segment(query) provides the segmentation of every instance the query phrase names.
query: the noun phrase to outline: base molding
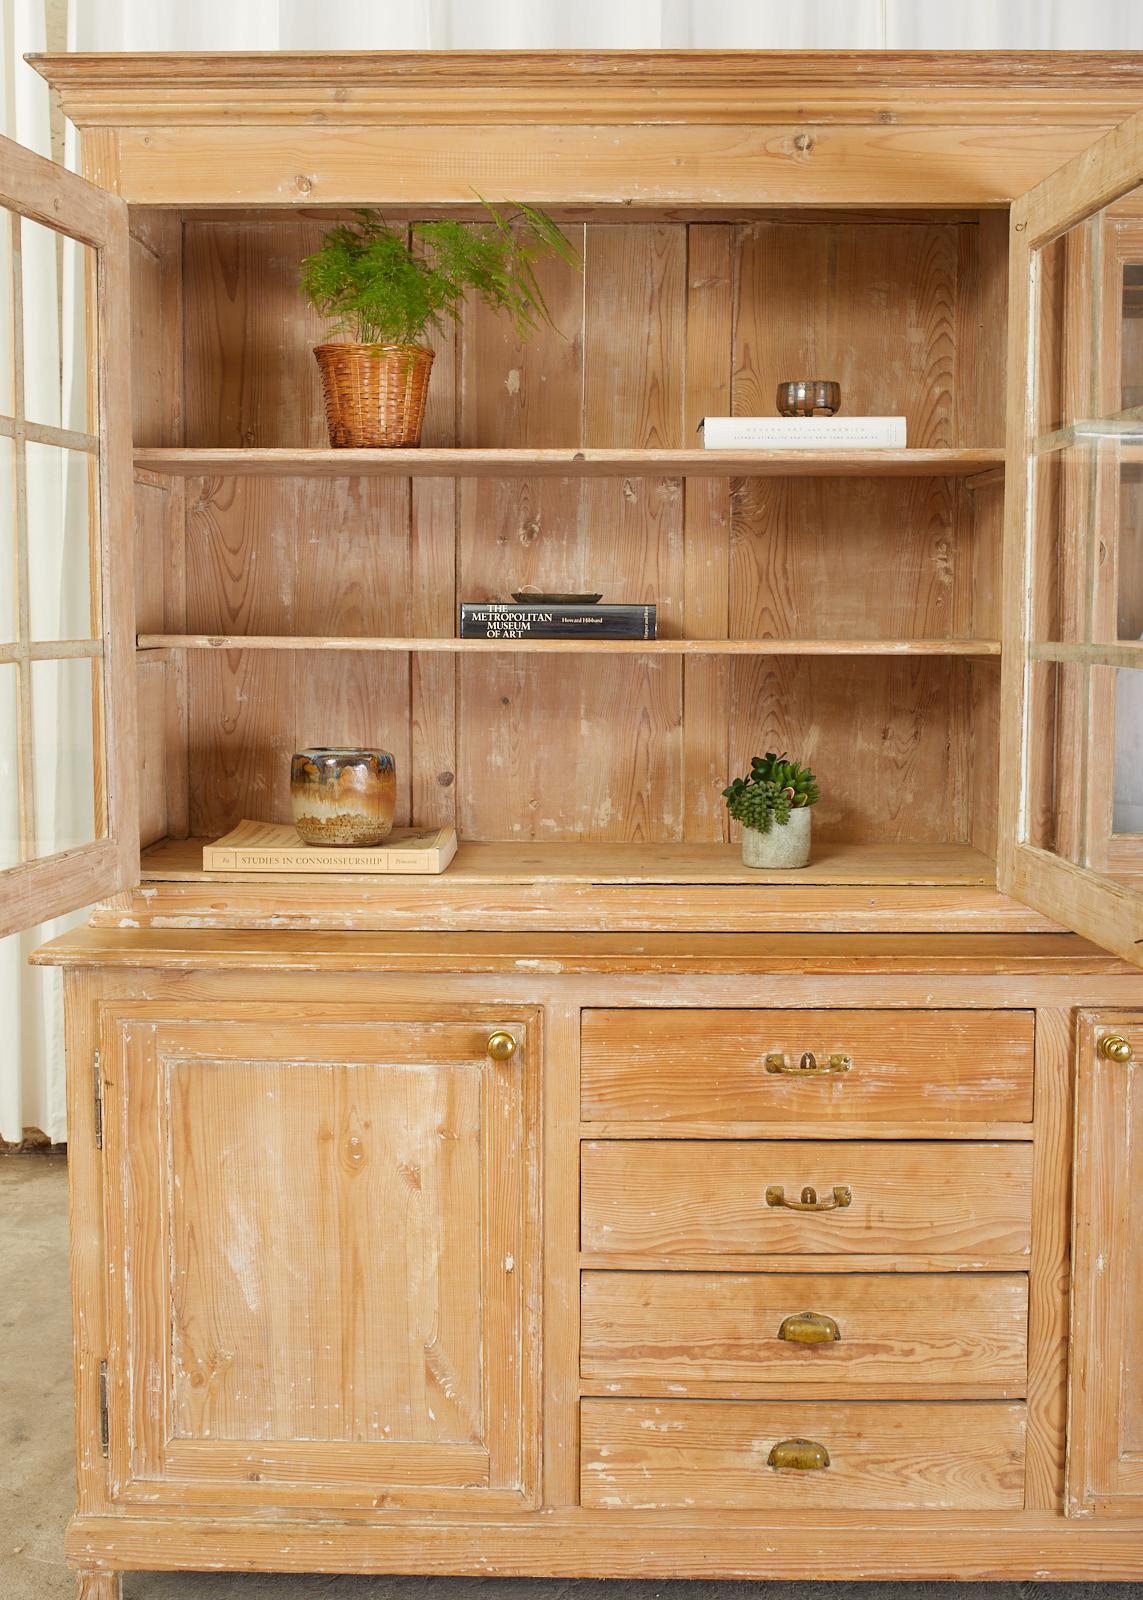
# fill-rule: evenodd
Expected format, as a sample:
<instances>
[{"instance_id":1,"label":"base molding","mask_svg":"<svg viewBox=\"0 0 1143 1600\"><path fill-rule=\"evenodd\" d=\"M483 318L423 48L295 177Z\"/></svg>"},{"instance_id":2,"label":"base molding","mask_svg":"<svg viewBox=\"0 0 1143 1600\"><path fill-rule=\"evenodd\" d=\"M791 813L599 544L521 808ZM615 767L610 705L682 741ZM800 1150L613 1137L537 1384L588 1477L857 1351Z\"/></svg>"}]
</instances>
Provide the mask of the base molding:
<instances>
[{"instance_id":1,"label":"base molding","mask_svg":"<svg viewBox=\"0 0 1143 1600\"><path fill-rule=\"evenodd\" d=\"M193 1518L79 1516L68 1529L67 1552L71 1564L90 1570L187 1570L365 1574L753 1579L1137 1580L1143 1577L1143 1523L1079 1522L1040 1512L1009 1518L898 1514L890 1524L859 1526L855 1519L816 1526L789 1518L780 1523L742 1517L686 1523L656 1515L613 1518L576 1511L542 1513L510 1521L313 1522Z\"/></svg>"}]
</instances>

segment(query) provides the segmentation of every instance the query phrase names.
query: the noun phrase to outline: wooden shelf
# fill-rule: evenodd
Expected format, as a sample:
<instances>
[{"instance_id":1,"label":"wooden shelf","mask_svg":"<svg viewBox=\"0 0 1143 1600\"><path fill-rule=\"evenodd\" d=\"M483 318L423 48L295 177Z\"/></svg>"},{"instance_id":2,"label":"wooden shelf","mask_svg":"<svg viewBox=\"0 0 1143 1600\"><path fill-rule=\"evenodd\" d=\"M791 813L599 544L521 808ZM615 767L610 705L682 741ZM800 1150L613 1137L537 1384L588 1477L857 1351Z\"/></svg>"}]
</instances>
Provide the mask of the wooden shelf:
<instances>
[{"instance_id":1,"label":"wooden shelf","mask_svg":"<svg viewBox=\"0 0 1143 1600\"><path fill-rule=\"evenodd\" d=\"M422 637L353 637L172 634L139 634L137 644L139 652L172 650L463 653L639 655L859 656L998 657L1001 652L1000 641L987 639L694 639L662 638L649 640L557 639L495 640Z\"/></svg>"},{"instance_id":2,"label":"wooden shelf","mask_svg":"<svg viewBox=\"0 0 1143 1600\"><path fill-rule=\"evenodd\" d=\"M97 925L120 927L338 930L351 942L361 930L390 930L422 937L448 930L548 933L574 930L607 936L659 932L716 934L733 942L740 934L805 933L855 934L951 932L1005 934L1051 931L1052 925L1028 907L997 892L993 859L966 844L815 843L813 859L805 870L766 872L744 868L738 844L658 844L527 841L461 843L453 863L442 875L314 875L205 873L202 866L203 838L161 841L143 851L140 885L92 914Z\"/></svg>"},{"instance_id":3,"label":"wooden shelf","mask_svg":"<svg viewBox=\"0 0 1143 1600\"><path fill-rule=\"evenodd\" d=\"M878 477L971 476L1003 470L1004 448L756 451L744 450L498 449L427 448L378 450L141 448L135 451L135 468L162 474L186 476L251 475L327 476L532 477L664 477L855 476Z\"/></svg>"},{"instance_id":4,"label":"wooden shelf","mask_svg":"<svg viewBox=\"0 0 1143 1600\"><path fill-rule=\"evenodd\" d=\"M430 894L446 881L475 884L692 885L740 886L845 884L991 886L995 881L995 863L967 844L904 845L855 843L825 844L815 848L810 866L794 871L744 868L738 844L635 844L574 841L550 843L461 841L456 857L444 874L417 876L416 884ZM203 870L202 850L208 839L164 840L143 852L141 867L142 880L264 881L272 875L278 882L328 882L332 874L241 874ZM352 875L354 885L391 883L395 875Z\"/></svg>"}]
</instances>

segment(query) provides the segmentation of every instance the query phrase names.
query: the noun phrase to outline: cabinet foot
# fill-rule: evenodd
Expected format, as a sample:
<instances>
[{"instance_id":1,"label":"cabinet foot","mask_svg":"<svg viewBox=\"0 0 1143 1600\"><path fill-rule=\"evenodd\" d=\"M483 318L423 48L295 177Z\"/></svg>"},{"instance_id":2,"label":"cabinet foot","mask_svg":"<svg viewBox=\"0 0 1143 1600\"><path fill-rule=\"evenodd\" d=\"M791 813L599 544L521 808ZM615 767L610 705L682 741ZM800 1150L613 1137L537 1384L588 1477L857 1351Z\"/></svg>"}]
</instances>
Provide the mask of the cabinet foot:
<instances>
[{"instance_id":1,"label":"cabinet foot","mask_svg":"<svg viewBox=\"0 0 1143 1600\"><path fill-rule=\"evenodd\" d=\"M87 1570L79 1570L76 1575L76 1600L122 1600L122 1579L120 1573L114 1572Z\"/></svg>"}]
</instances>

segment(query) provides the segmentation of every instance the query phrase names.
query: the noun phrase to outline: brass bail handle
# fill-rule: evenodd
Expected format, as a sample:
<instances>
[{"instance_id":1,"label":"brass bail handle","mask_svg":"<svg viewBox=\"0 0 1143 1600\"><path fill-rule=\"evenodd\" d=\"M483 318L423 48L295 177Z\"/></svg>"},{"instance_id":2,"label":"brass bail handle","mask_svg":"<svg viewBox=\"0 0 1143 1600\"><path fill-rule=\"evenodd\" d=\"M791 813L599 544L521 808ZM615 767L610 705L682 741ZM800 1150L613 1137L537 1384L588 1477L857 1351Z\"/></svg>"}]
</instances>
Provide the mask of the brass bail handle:
<instances>
[{"instance_id":1,"label":"brass bail handle","mask_svg":"<svg viewBox=\"0 0 1143 1600\"><path fill-rule=\"evenodd\" d=\"M513 1056L517 1048L517 1042L513 1034L504 1029L497 1029L489 1036L486 1047L488 1056L497 1061L506 1061Z\"/></svg>"},{"instance_id":2,"label":"brass bail handle","mask_svg":"<svg viewBox=\"0 0 1143 1600\"><path fill-rule=\"evenodd\" d=\"M792 1438L776 1442L768 1454L767 1467L777 1470L818 1471L828 1469L831 1463L828 1449L821 1443L807 1439Z\"/></svg>"},{"instance_id":3,"label":"brass bail handle","mask_svg":"<svg viewBox=\"0 0 1143 1600\"><path fill-rule=\"evenodd\" d=\"M792 1060L783 1052L773 1052L766 1054L765 1069L767 1073L803 1077L847 1074L853 1066L852 1056L837 1051L824 1056L808 1050L803 1052L797 1060Z\"/></svg>"},{"instance_id":4,"label":"brass bail handle","mask_svg":"<svg viewBox=\"0 0 1143 1600\"><path fill-rule=\"evenodd\" d=\"M852 1202L852 1191L848 1185L835 1185L830 1194L819 1199L815 1188L807 1186L802 1189L800 1200L787 1199L783 1185L772 1184L764 1191L767 1207L781 1207L795 1211L820 1212L848 1208Z\"/></svg>"}]
</instances>

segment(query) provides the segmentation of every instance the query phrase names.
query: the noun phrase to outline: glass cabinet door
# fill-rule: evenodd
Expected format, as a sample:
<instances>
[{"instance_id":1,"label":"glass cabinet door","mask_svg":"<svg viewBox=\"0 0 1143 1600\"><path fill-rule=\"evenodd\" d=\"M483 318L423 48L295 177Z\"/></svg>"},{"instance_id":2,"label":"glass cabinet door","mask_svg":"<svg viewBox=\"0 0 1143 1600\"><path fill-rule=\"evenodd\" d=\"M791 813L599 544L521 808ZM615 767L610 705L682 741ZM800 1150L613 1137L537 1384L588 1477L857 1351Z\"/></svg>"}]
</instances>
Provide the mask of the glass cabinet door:
<instances>
[{"instance_id":1,"label":"glass cabinet door","mask_svg":"<svg viewBox=\"0 0 1143 1600\"><path fill-rule=\"evenodd\" d=\"M134 716L133 582L131 552L132 480L128 372L127 212L123 202L6 139L0 139L0 936L83 905L134 881L138 858Z\"/></svg>"},{"instance_id":2,"label":"glass cabinet door","mask_svg":"<svg viewBox=\"0 0 1143 1600\"><path fill-rule=\"evenodd\" d=\"M1013 205L1011 221L1011 295L1001 793L1000 887L1137 964L1143 964L1143 115L1130 119Z\"/></svg>"}]
</instances>

